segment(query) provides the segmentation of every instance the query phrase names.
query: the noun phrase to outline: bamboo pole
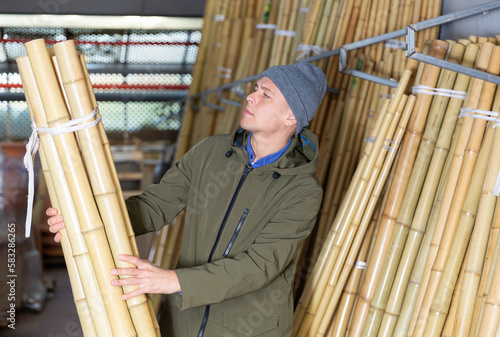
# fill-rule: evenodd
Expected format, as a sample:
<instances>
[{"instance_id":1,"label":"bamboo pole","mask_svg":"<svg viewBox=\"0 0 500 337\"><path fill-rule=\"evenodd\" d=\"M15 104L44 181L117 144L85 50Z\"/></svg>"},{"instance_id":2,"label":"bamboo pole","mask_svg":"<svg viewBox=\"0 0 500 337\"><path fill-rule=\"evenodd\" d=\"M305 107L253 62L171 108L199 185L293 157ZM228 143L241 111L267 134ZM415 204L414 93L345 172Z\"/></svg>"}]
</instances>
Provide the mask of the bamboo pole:
<instances>
[{"instance_id":1,"label":"bamboo pole","mask_svg":"<svg viewBox=\"0 0 500 337\"><path fill-rule=\"evenodd\" d=\"M59 186L56 190L50 189L51 196L51 200L58 204L60 214L64 214L65 228L62 232L62 241L66 241L63 247L63 254L68 255L68 260L73 259L79 272L70 275L70 280L76 282L80 281L83 288L84 296L80 293L75 300L86 298L94 326L98 336L111 336L111 327L98 284L96 279L88 249L82 234L79 229L80 225L75 207L72 201L72 197L53 138L49 134L41 133L40 138L42 155L50 173L50 180L53 186ZM16 58L30 110L38 127L47 126L44 109L32 69L28 57ZM88 324L81 320L82 326ZM86 331L92 328L85 326ZM78 292L78 287L73 290Z\"/></svg>"},{"instance_id":2,"label":"bamboo pole","mask_svg":"<svg viewBox=\"0 0 500 337\"><path fill-rule=\"evenodd\" d=\"M358 252L367 227L370 222L377 203L381 194L392 166L397 154L399 155L397 151L402 140L415 103L415 97L410 95L405 105L401 100L400 109L402 115L398 124L395 117L394 121L397 125L397 129L393 137L385 138L388 139L393 139L393 141L388 141L389 150L389 154L385 160L382 167L377 181L372 193L364 214L354 218L351 224L352 232L356 234L345 263L343 263L342 269L334 290L331 300L327 305L327 309L319 328L320 336L326 328L328 323L325 318L332 316L348 277L354 265L355 257ZM343 255L341 254L339 259L342 263Z\"/></svg>"},{"instance_id":3,"label":"bamboo pole","mask_svg":"<svg viewBox=\"0 0 500 337\"><path fill-rule=\"evenodd\" d=\"M103 222L110 249L114 257L114 262L117 268L135 268L135 266L117 259L120 254L134 255L127 230L126 220L120 204L108 160L105 154L98 128L93 127L77 131L82 154L93 194ZM94 104L90 98L83 70L81 66L80 59L77 55L73 39L53 45L65 90L73 117L78 118L89 115L94 110ZM146 295L142 294L129 299L127 303L133 323L139 336L150 336L156 334L153 321L149 311ZM125 293L135 290L139 286L127 286L123 287Z\"/></svg>"},{"instance_id":4,"label":"bamboo pole","mask_svg":"<svg viewBox=\"0 0 500 337\"><path fill-rule=\"evenodd\" d=\"M368 312L369 306L375 290L376 285L381 269L384 257L387 251L389 238L392 233L398 210L400 209L407 186L415 158L427 117L432 98L428 95L417 94L417 100L415 104L415 109L409 122L407 132L403 141L403 146L401 150L401 157L398 163L398 167L394 178L396 183L392 182L389 198L385 208L384 214L377 238L374 252L377 255L372 255L367 270L367 276L360 291L360 298L356 306L354 314L357 319L354 321L350 331L349 336L357 336L361 335ZM426 86L435 87L439 76L440 68L426 64L422 78L421 84ZM434 40L432 44L430 54L438 58L444 58L448 45L445 41Z\"/></svg>"},{"instance_id":5,"label":"bamboo pole","mask_svg":"<svg viewBox=\"0 0 500 337\"><path fill-rule=\"evenodd\" d=\"M109 141L104 128L103 123L99 123L97 126L108 166L114 183L123 218L125 222L130 244L132 248L133 255L139 258L139 254L135 237L126 206L122 191L110 147ZM84 56L80 55L79 57L86 83L90 100L91 100L93 109L99 108L93 91L85 61ZM95 117L101 116L99 112Z\"/></svg>"},{"instance_id":6,"label":"bamboo pole","mask_svg":"<svg viewBox=\"0 0 500 337\"><path fill-rule=\"evenodd\" d=\"M488 295L489 290L491 283L492 275L494 271L497 258L500 246L497 243L500 230L500 200L498 197L494 215L491 226L486 253L481 279L474 307L474 312L472 322L471 336L477 336L480 325L480 321L484 308L484 304Z\"/></svg>"},{"instance_id":7,"label":"bamboo pole","mask_svg":"<svg viewBox=\"0 0 500 337\"><path fill-rule=\"evenodd\" d=\"M279 54L277 57L278 64L288 64L289 60L295 53L295 49L291 49L295 39L294 37L289 36L284 38L283 47L281 58ZM299 12L300 0L294 0L292 4L289 21L288 22L288 26L287 31L294 31L297 36L298 31L295 31L296 23Z\"/></svg>"},{"instance_id":8,"label":"bamboo pole","mask_svg":"<svg viewBox=\"0 0 500 337\"><path fill-rule=\"evenodd\" d=\"M98 213L79 152L76 140L74 135L66 133L53 137L63 166L70 170L65 173L66 175L80 223L81 228L96 274L97 279L101 290L113 333L122 336L135 336L136 334L125 303L120 299L123 294L122 289L111 285L111 281L118 277L110 275L109 271L115 267L110 249L108 245L101 219ZM47 114L47 123L49 127L57 126L69 120L69 115L62 97L43 39L29 41L25 46L32 66L44 108Z\"/></svg>"},{"instance_id":9,"label":"bamboo pole","mask_svg":"<svg viewBox=\"0 0 500 337\"><path fill-rule=\"evenodd\" d=\"M465 263L463 263L461 267L457 283L454 290L451 304L449 312L441 334L442 337L451 337L453 334L453 329L457 315L458 304L463 285L464 274L465 270ZM467 260L471 250L469 245L467 249L464 262Z\"/></svg>"},{"instance_id":10,"label":"bamboo pole","mask_svg":"<svg viewBox=\"0 0 500 337\"><path fill-rule=\"evenodd\" d=\"M407 287L411 271L413 267L423 237L434 199L445 163L453 134L459 111L464 101L459 98L450 98L446 111L432 155L417 206L411 221L411 225L399 263L394 282L389 297L387 306L380 329L381 333L392 334L395 328L396 322L400 313L405 291ZM462 64L463 66L472 67L474 63L479 46L475 45L470 45L466 49ZM458 74L453 90L465 92L467 89L469 81L469 77L462 74Z\"/></svg>"},{"instance_id":11,"label":"bamboo pole","mask_svg":"<svg viewBox=\"0 0 500 337\"><path fill-rule=\"evenodd\" d=\"M448 102L449 97L445 96L437 96L434 99L430 108L428 120L415 161L414 169L412 170L406 193L404 197L389 245L389 249L383 267L384 269L381 274L373 297L369 314L364 329L368 336L372 335L376 335L379 330L387 303L391 287L404 246L415 210L416 206L430 162L431 156L435 146ZM449 70L444 70L437 87L444 89L450 89L453 87L457 74ZM454 63L460 63L465 49L463 45L455 44L448 61ZM384 336L386 332L383 330L380 336Z\"/></svg>"},{"instance_id":12,"label":"bamboo pole","mask_svg":"<svg viewBox=\"0 0 500 337\"><path fill-rule=\"evenodd\" d=\"M428 284L414 333L414 336L421 336L424 332L431 306L439 284L439 280L446 260L455 231L462 206L476 161L480 142L483 137L485 121L475 119L472 125L470 135L467 139L467 144L464 150L463 164L461 165L456 187L454 191L451 205L445 221L441 222L438 217L438 224L444 223L445 226L441 240L433 242L439 249L434 260ZM494 89L489 85L483 84L481 93L478 101L477 108L484 110L489 110L493 101ZM481 48L480 58L486 55L486 62L488 64L494 44L483 44ZM474 103L470 98L467 107ZM471 118L465 117L464 125ZM442 206L440 214L444 214ZM462 132L466 129L463 125ZM429 254L429 258L435 254Z\"/></svg>"},{"instance_id":13,"label":"bamboo pole","mask_svg":"<svg viewBox=\"0 0 500 337\"><path fill-rule=\"evenodd\" d=\"M497 178L498 171L500 170L500 133L496 128L490 157L491 159L488 167L488 171L481 196L477 219L474 226L474 230L469 244L471 253L466 262L466 267L457 316L454 328L455 334L459 336L469 335L471 330L474 306L474 302L479 286L487 245L488 237L494 214L495 206L497 198L493 193ZM497 90L493 111L500 111L500 94L498 88Z\"/></svg>"},{"instance_id":14,"label":"bamboo pole","mask_svg":"<svg viewBox=\"0 0 500 337\"><path fill-rule=\"evenodd\" d=\"M498 257L498 254L500 250L500 241L497 239L495 250L495 261L491 264L492 270L488 273L492 276L489 278L490 284L485 286L485 295L483 307L478 318L477 330L474 335L483 337L495 335L495 332L498 332L499 319L500 315L500 265ZM495 220L498 221L500 210L499 206L500 202L498 198L495 213Z\"/></svg>"}]
</instances>

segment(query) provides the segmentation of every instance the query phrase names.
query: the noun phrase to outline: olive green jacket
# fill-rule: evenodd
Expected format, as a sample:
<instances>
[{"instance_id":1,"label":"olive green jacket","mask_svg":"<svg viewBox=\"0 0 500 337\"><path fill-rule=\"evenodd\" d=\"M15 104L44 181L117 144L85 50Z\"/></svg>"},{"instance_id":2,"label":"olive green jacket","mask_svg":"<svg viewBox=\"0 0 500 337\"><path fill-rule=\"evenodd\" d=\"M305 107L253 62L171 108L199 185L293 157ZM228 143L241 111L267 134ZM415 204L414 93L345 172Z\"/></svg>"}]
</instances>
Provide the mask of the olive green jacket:
<instances>
[{"instance_id":1,"label":"olive green jacket","mask_svg":"<svg viewBox=\"0 0 500 337\"><path fill-rule=\"evenodd\" d=\"M163 337L174 336L178 337L197 336L205 316L205 337L258 336L291 336L293 312L292 283L295 272L294 258L301 244L312 231L322 198L322 190L314 176L318 158L317 137L307 129L293 137L291 145L281 157L273 163L259 168L251 169L247 152L245 147L249 133L243 129L232 134L209 137L195 146L164 175L160 184L150 186L139 196L127 199L127 206L136 235L159 230L186 207L186 214L182 247L176 271L183 293L169 295L160 322Z\"/></svg>"}]
</instances>

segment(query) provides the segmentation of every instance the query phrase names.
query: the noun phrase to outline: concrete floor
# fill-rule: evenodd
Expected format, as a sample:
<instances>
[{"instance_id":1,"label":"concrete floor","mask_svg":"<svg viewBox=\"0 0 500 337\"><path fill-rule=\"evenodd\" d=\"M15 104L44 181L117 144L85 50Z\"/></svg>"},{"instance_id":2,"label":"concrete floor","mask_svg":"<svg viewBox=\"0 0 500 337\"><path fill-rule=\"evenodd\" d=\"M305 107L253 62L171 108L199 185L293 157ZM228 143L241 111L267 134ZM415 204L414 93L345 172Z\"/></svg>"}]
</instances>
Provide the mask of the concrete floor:
<instances>
[{"instance_id":1,"label":"concrete floor","mask_svg":"<svg viewBox=\"0 0 500 337\"><path fill-rule=\"evenodd\" d=\"M64 265L47 267L45 271L46 276L55 280L55 289L47 301L44 310L40 313L35 312L27 309L21 309L16 312L16 329L14 330L7 328L0 329L0 336L4 337L83 337L83 335L74 303L67 271Z\"/></svg>"}]
</instances>

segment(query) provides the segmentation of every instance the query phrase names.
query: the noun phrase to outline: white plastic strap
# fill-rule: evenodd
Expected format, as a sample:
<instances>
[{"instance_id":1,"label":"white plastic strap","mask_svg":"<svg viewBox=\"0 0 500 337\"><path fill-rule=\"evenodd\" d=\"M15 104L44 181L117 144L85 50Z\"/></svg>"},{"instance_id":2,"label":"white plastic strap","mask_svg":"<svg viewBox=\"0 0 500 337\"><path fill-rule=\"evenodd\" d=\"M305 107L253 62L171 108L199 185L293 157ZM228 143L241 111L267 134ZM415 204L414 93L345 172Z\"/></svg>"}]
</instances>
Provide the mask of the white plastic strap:
<instances>
[{"instance_id":1,"label":"white plastic strap","mask_svg":"<svg viewBox=\"0 0 500 337\"><path fill-rule=\"evenodd\" d=\"M356 269L362 269L362 270L366 269L367 263L363 261L357 261L354 267Z\"/></svg>"},{"instance_id":2,"label":"white plastic strap","mask_svg":"<svg viewBox=\"0 0 500 337\"><path fill-rule=\"evenodd\" d=\"M97 107L91 114L75 119L69 121L56 127L37 127L35 122L33 122L32 129L32 133L26 146L26 153L24 157L24 165L28 172L29 183L28 190L27 212L25 228L25 236L30 237L34 194L34 165L33 163L34 157L38 149L40 141L38 135L39 132L53 135L58 135L85 129L92 127L98 124L102 117L100 116L90 123L80 124L94 118L99 111Z\"/></svg>"},{"instance_id":3,"label":"white plastic strap","mask_svg":"<svg viewBox=\"0 0 500 337\"><path fill-rule=\"evenodd\" d=\"M405 50L406 49L406 45L405 41L401 41L396 39L390 39L388 40L387 40L384 46L385 46L385 48L397 49L401 49Z\"/></svg>"},{"instance_id":4,"label":"white plastic strap","mask_svg":"<svg viewBox=\"0 0 500 337\"><path fill-rule=\"evenodd\" d=\"M389 99L394 97L394 94L389 94L387 95L380 95L380 98L389 98Z\"/></svg>"},{"instance_id":5,"label":"white plastic strap","mask_svg":"<svg viewBox=\"0 0 500 337\"><path fill-rule=\"evenodd\" d=\"M256 29L267 29L274 30L278 27L274 24L257 24L256 27Z\"/></svg>"},{"instance_id":6,"label":"white plastic strap","mask_svg":"<svg viewBox=\"0 0 500 337\"><path fill-rule=\"evenodd\" d=\"M214 15L213 20L214 21L218 22L222 21L226 21L224 20L226 19L224 14L216 14L218 15Z\"/></svg>"},{"instance_id":7,"label":"white plastic strap","mask_svg":"<svg viewBox=\"0 0 500 337\"><path fill-rule=\"evenodd\" d=\"M372 118L374 116L375 112L376 111L372 111L374 110L368 108L367 110L368 112L367 118L368 116L368 118Z\"/></svg>"},{"instance_id":8,"label":"white plastic strap","mask_svg":"<svg viewBox=\"0 0 500 337\"><path fill-rule=\"evenodd\" d=\"M280 36L290 37L294 37L296 36L296 32L295 31L281 30L276 30L275 33L275 35Z\"/></svg>"},{"instance_id":9,"label":"white plastic strap","mask_svg":"<svg viewBox=\"0 0 500 337\"><path fill-rule=\"evenodd\" d=\"M242 84L238 84L238 85L231 88L230 90L238 95L244 95L244 91L241 85Z\"/></svg>"},{"instance_id":10,"label":"white plastic strap","mask_svg":"<svg viewBox=\"0 0 500 337\"><path fill-rule=\"evenodd\" d=\"M309 9L308 7L304 7L300 8L300 13L308 13Z\"/></svg>"},{"instance_id":11,"label":"white plastic strap","mask_svg":"<svg viewBox=\"0 0 500 337\"><path fill-rule=\"evenodd\" d=\"M493 192L494 195L498 197L500 194L500 170L499 173L498 173L496 182Z\"/></svg>"},{"instance_id":12,"label":"white plastic strap","mask_svg":"<svg viewBox=\"0 0 500 337\"><path fill-rule=\"evenodd\" d=\"M478 109L472 109L464 107L462 107L460 111L459 118L462 118L467 116L472 118L485 120L488 121L493 121L498 123L498 112L482 110Z\"/></svg>"},{"instance_id":13,"label":"white plastic strap","mask_svg":"<svg viewBox=\"0 0 500 337\"><path fill-rule=\"evenodd\" d=\"M217 66L215 69L218 71L222 72L222 74L216 74L215 77L220 78L231 78L232 69L228 68L224 68L224 67Z\"/></svg>"},{"instance_id":14,"label":"white plastic strap","mask_svg":"<svg viewBox=\"0 0 500 337\"><path fill-rule=\"evenodd\" d=\"M371 136L372 137L369 137L365 139L364 138L364 142L365 142L375 143L375 137Z\"/></svg>"},{"instance_id":15,"label":"white plastic strap","mask_svg":"<svg viewBox=\"0 0 500 337\"><path fill-rule=\"evenodd\" d=\"M328 51L328 50L316 45L299 44L297 48L297 52L303 52L296 58L296 62L297 61L305 57L310 57L311 53L320 54Z\"/></svg>"},{"instance_id":16,"label":"white plastic strap","mask_svg":"<svg viewBox=\"0 0 500 337\"><path fill-rule=\"evenodd\" d=\"M448 89L438 88L434 88L427 86L421 85L420 85L413 87L412 92L413 93L421 93L430 95L447 96L445 97L458 98L464 100L465 100L467 93L463 91L459 91Z\"/></svg>"}]
</instances>

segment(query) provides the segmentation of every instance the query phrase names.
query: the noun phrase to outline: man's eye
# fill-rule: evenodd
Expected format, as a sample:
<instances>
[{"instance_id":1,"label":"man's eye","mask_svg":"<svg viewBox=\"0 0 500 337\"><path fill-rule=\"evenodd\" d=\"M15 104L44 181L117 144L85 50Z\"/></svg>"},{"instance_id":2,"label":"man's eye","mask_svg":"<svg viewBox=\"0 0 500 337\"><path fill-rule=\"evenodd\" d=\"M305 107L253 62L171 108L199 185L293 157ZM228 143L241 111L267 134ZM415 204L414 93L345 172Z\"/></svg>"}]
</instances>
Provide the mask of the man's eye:
<instances>
[{"instance_id":1,"label":"man's eye","mask_svg":"<svg viewBox=\"0 0 500 337\"><path fill-rule=\"evenodd\" d=\"M264 97L269 98L269 96L268 95L264 93L264 95L263 93Z\"/></svg>"}]
</instances>

